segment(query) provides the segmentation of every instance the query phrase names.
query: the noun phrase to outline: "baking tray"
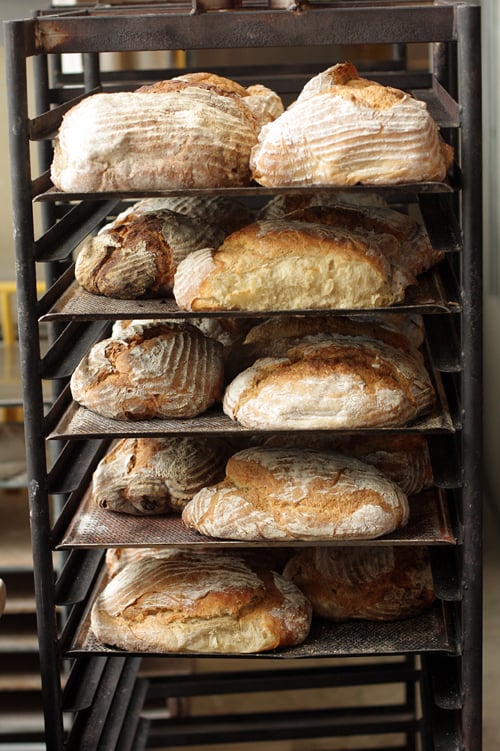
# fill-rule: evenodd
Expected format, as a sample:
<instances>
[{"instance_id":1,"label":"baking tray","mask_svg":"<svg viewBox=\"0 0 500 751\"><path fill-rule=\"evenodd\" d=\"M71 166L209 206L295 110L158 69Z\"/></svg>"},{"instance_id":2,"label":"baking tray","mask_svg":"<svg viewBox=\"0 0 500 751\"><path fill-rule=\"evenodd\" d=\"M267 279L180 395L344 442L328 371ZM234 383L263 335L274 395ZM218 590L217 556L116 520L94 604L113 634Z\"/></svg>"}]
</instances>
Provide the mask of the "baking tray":
<instances>
[{"instance_id":1,"label":"baking tray","mask_svg":"<svg viewBox=\"0 0 500 751\"><path fill-rule=\"evenodd\" d=\"M90 486L84 494L79 505L56 549L104 547L142 547L163 546L209 548L248 548L332 546L373 545L447 545L456 543L446 493L439 488L432 488L409 498L410 518L408 524L403 528L376 540L272 541L265 540L248 542L207 537L187 528L183 523L179 514L151 516L137 516L109 511L94 505Z\"/></svg>"},{"instance_id":2,"label":"baking tray","mask_svg":"<svg viewBox=\"0 0 500 751\"><path fill-rule=\"evenodd\" d=\"M388 622L364 621L350 621L339 623L330 622L317 618L313 619L308 637L302 644L295 647L263 653L218 655L198 653L164 653L160 655L154 652L141 653L150 656L182 656L191 657L195 656L241 658L311 658L322 657L401 654L411 652L454 652L456 648L449 605L438 600L429 610L419 616L405 620ZM129 655L140 653L122 651L100 643L93 634L90 625L90 618L88 612L83 619L66 656L89 652L102 654ZM105 582L104 578L97 589L96 595Z\"/></svg>"},{"instance_id":3,"label":"baking tray","mask_svg":"<svg viewBox=\"0 0 500 751\"><path fill-rule=\"evenodd\" d=\"M420 276L418 285L409 288L404 301L391 307L350 310L342 309L333 309L253 311L221 311L207 312L201 311L189 312L179 309L173 297L153 300L121 300L92 294L83 289L76 281L72 282L47 312L41 316L40 321L64 321L105 319L116 320L164 318L215 317L269 317L273 315L293 315L304 314L313 315L362 313L367 314L383 312L436 313L458 312L461 308L458 299L450 294L442 280L437 266L428 272Z\"/></svg>"}]
</instances>

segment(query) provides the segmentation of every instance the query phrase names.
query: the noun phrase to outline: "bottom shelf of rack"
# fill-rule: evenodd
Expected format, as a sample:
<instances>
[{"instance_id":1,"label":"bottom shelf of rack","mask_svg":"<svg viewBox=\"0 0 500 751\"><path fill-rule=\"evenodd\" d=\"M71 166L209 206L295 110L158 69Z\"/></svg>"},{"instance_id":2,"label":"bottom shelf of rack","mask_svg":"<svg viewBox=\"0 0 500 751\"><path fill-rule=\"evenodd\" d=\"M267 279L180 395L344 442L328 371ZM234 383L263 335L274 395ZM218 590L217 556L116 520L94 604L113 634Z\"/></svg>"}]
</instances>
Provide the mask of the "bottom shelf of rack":
<instances>
[{"instance_id":1,"label":"bottom shelf of rack","mask_svg":"<svg viewBox=\"0 0 500 751\"><path fill-rule=\"evenodd\" d=\"M454 653L457 647L453 629L450 606L439 600L431 608L417 617L396 621L385 622L365 621L330 622L314 617L308 638L300 646L258 654L196 655L189 653L166 654L165 656L191 657L195 656L253 658L307 658L373 655L386 655L429 652ZM89 653L108 655L113 654L120 655L137 653L127 653L99 642L92 631L88 614L83 620L68 652L68 656Z\"/></svg>"}]
</instances>

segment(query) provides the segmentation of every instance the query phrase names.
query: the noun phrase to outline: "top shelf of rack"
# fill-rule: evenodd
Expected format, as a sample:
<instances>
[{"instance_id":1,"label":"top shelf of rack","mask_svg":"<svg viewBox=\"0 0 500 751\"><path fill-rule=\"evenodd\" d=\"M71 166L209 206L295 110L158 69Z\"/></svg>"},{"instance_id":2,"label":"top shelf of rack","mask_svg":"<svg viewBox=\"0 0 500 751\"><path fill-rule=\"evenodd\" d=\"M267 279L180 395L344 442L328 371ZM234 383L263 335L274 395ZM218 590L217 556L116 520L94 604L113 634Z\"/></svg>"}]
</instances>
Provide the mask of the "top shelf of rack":
<instances>
[{"instance_id":1,"label":"top shelf of rack","mask_svg":"<svg viewBox=\"0 0 500 751\"><path fill-rule=\"evenodd\" d=\"M201 0L193 0L194 7L189 3L171 3L131 6L98 6L41 11L29 22L7 22L7 30L17 23L32 23L32 33L22 34L27 56L46 53L195 49L313 46L344 44L348 38L350 44L447 42L456 40L461 28L460 20L472 3L455 0L408 2L357 0L353 2L304 3L293 0L288 7L272 7L283 0L269 0L270 4L254 2L237 8L202 12Z\"/></svg>"}]
</instances>

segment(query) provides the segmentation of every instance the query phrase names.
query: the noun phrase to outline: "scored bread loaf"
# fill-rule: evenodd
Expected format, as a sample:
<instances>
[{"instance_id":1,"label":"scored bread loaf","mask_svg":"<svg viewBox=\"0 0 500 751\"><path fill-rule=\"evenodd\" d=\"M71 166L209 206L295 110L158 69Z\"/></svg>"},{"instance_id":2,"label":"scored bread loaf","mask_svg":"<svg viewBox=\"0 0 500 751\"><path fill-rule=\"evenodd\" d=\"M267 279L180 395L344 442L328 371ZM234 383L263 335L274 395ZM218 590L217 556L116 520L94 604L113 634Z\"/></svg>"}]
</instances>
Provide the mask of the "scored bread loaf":
<instances>
[{"instance_id":1,"label":"scored bread loaf","mask_svg":"<svg viewBox=\"0 0 500 751\"><path fill-rule=\"evenodd\" d=\"M201 489L185 507L182 513L183 522L189 527L206 536L248 541L264 539L285 541L303 540L356 539L372 539L391 532L407 523L409 514L407 498L398 486L373 467L361 461L338 454L301 449L250 447L232 455L227 462L225 479L216 485Z\"/></svg>"},{"instance_id":2,"label":"scored bread loaf","mask_svg":"<svg viewBox=\"0 0 500 751\"><path fill-rule=\"evenodd\" d=\"M278 340L273 342L273 355L260 358L236 376L226 387L223 400L223 410L232 419L249 428L273 430L292 429L348 429L376 427L398 427L406 424L430 408L435 403L435 392L421 353L415 349L403 350L366 336L348 336L332 334L305 337L298 341Z\"/></svg>"},{"instance_id":3,"label":"scored bread loaf","mask_svg":"<svg viewBox=\"0 0 500 751\"><path fill-rule=\"evenodd\" d=\"M129 563L111 579L92 605L91 626L96 637L103 643L128 651L168 653L255 653L294 646L303 642L309 633L311 618L311 607L309 601L294 584L277 573L255 566L236 556L180 552L172 556L145 557Z\"/></svg>"},{"instance_id":4,"label":"scored bread loaf","mask_svg":"<svg viewBox=\"0 0 500 751\"><path fill-rule=\"evenodd\" d=\"M250 177L249 158L260 127L284 111L278 94L262 86L244 88L227 79L209 74L190 74L131 91L92 94L65 113L55 141L54 156L51 167L51 177L55 186L64 191L88 192L105 191L144 191L172 189L229 187L247 185Z\"/></svg>"},{"instance_id":5,"label":"scored bread loaf","mask_svg":"<svg viewBox=\"0 0 500 751\"><path fill-rule=\"evenodd\" d=\"M406 495L413 495L433 485L434 477L429 447L425 436L418 434L392 434L376 435L360 434L337 435L318 433L313 434L297 432L292 434L288 433L280 433L265 437L260 444L266 447L284 447L309 448L323 452L330 451L354 457L374 466L392 481L396 483Z\"/></svg>"},{"instance_id":6,"label":"scored bread loaf","mask_svg":"<svg viewBox=\"0 0 500 751\"><path fill-rule=\"evenodd\" d=\"M172 292L175 272L180 261L195 250L220 244L224 238L224 233L219 229L191 219L181 214L164 209L136 212L132 209L100 230L96 236L85 238L75 263L75 277L80 286L93 294L122 299L152 298L170 296Z\"/></svg>"},{"instance_id":7,"label":"scored bread loaf","mask_svg":"<svg viewBox=\"0 0 500 751\"><path fill-rule=\"evenodd\" d=\"M82 406L105 417L116 419L134 420L158 418L193 417L205 411L222 396L223 382L222 344L206 336L198 329L183 322L166 321L158 325L144 326L141 331L131 331L130 335L119 338L110 337L95 344L83 358L71 376L70 387L73 399Z\"/></svg>"},{"instance_id":8,"label":"scored bread loaf","mask_svg":"<svg viewBox=\"0 0 500 751\"><path fill-rule=\"evenodd\" d=\"M333 66L314 77L304 87L297 99L284 113L261 129L257 145L252 150L250 162L253 178L262 185L270 187L302 185L333 186L348 186L360 183L371 185L443 180L453 159L453 149L441 140L437 124L431 116L425 103L400 90L361 78L353 64L344 63Z\"/></svg>"},{"instance_id":9,"label":"scored bread loaf","mask_svg":"<svg viewBox=\"0 0 500 751\"><path fill-rule=\"evenodd\" d=\"M358 546L354 547L320 547L304 549L295 553L286 564L283 573L301 589L311 602L314 614L324 618L339 621L351 619L362 619L378 621L398 620L415 616L427 609L435 601L435 595L429 557L426 548L395 546Z\"/></svg>"},{"instance_id":10,"label":"scored bread loaf","mask_svg":"<svg viewBox=\"0 0 500 751\"><path fill-rule=\"evenodd\" d=\"M403 299L408 286L416 283L415 275L397 260L400 243L394 235L342 228L316 222L285 219L257 221L228 236L217 249L207 248L191 253L178 265L174 281L174 296L180 309L196 311L245 310L249 311L387 307Z\"/></svg>"},{"instance_id":11,"label":"scored bread loaf","mask_svg":"<svg viewBox=\"0 0 500 751\"><path fill-rule=\"evenodd\" d=\"M92 476L92 500L95 505L112 511L139 515L162 514L181 510L196 491L223 478L225 465L229 452L229 447L223 440L210 436L206 438L172 436L164 437L125 438L117 441L99 463Z\"/></svg>"},{"instance_id":12,"label":"scored bread loaf","mask_svg":"<svg viewBox=\"0 0 500 751\"><path fill-rule=\"evenodd\" d=\"M268 356L276 356L285 351L287 347L305 337L324 335L341 334L349 336L365 336L383 341L393 347L408 350L420 347L423 341L423 322L421 316L400 315L394 316L381 314L377 315L347 316L343 315L329 316L297 316L277 315L255 324L250 328L242 341L234 341L228 352L226 360L226 379L231 380L240 372L253 364L256 359Z\"/></svg>"}]
</instances>

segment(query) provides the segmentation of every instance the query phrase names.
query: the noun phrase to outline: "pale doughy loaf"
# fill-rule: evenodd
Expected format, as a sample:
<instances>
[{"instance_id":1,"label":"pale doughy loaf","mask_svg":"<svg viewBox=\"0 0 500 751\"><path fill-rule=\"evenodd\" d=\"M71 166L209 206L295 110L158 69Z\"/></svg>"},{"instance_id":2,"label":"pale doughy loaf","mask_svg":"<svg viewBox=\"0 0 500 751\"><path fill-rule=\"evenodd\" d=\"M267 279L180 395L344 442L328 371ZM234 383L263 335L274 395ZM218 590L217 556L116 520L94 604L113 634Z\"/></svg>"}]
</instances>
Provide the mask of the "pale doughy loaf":
<instances>
[{"instance_id":1,"label":"pale doughy loaf","mask_svg":"<svg viewBox=\"0 0 500 751\"><path fill-rule=\"evenodd\" d=\"M285 219L255 222L230 235L217 250L205 249L192 253L179 264L174 278L174 295L179 308L196 311L237 310L284 310L386 307L403 300L407 286L416 283L415 275L397 260L400 243L393 235L339 228L325 224Z\"/></svg>"},{"instance_id":2,"label":"pale doughy loaf","mask_svg":"<svg viewBox=\"0 0 500 751\"><path fill-rule=\"evenodd\" d=\"M294 646L304 641L309 633L311 618L311 607L309 601L294 584L277 573L251 565L234 555L179 553L169 557L147 557L129 563L109 582L94 603L91 614L91 628L101 642L127 651L169 653L254 653Z\"/></svg>"},{"instance_id":3,"label":"pale doughy loaf","mask_svg":"<svg viewBox=\"0 0 500 751\"><path fill-rule=\"evenodd\" d=\"M397 427L407 424L434 404L435 392L421 355L417 350L404 351L390 346L379 340L362 336L318 335L295 342L288 340L276 340L273 345L275 355L261 358L237 375L226 388L223 401L223 409L226 414L246 427L271 430L294 429L348 429L378 427Z\"/></svg>"},{"instance_id":4,"label":"pale doughy loaf","mask_svg":"<svg viewBox=\"0 0 500 751\"><path fill-rule=\"evenodd\" d=\"M234 187L248 184L250 176L249 161L251 148L255 145L259 129L283 112L283 103L275 92L259 84L246 89L232 80L209 73L188 74L140 88L132 92L101 93L90 96L71 109L64 117L56 139L51 174L54 183L60 190L81 192L108 191L160 190L182 188Z\"/></svg>"},{"instance_id":5,"label":"pale doughy loaf","mask_svg":"<svg viewBox=\"0 0 500 751\"><path fill-rule=\"evenodd\" d=\"M223 383L222 344L206 336L195 327L181 322L166 321L156 326L145 326L141 333L133 333L122 338L108 338L93 345L74 371L70 381L70 386L73 399L81 405L105 417L116 419L134 420L167 417L193 417L208 409L213 403L221 398Z\"/></svg>"},{"instance_id":6,"label":"pale doughy loaf","mask_svg":"<svg viewBox=\"0 0 500 751\"><path fill-rule=\"evenodd\" d=\"M389 434L377 435L360 434L337 435L318 433L313 434L297 432L292 434L288 433L279 433L263 438L262 445L266 447L286 447L309 448L323 452L330 451L354 457L374 466L392 481L396 483L406 495L416 494L433 485L434 477L429 447L425 436L409 434Z\"/></svg>"},{"instance_id":7,"label":"pale doughy loaf","mask_svg":"<svg viewBox=\"0 0 500 751\"><path fill-rule=\"evenodd\" d=\"M372 539L391 532L407 523L409 512L407 498L397 485L389 480L373 467L350 457L303 449L273 449L261 447L250 447L234 454L228 459L225 480L217 485L200 490L182 511L182 519L187 526L207 536L248 541L262 539L288 541L299 540Z\"/></svg>"},{"instance_id":8,"label":"pale doughy loaf","mask_svg":"<svg viewBox=\"0 0 500 751\"><path fill-rule=\"evenodd\" d=\"M230 452L227 443L212 436L206 438L173 436L167 437L126 438L117 441L99 463L92 477L92 497L94 505L116 512L140 515L162 514L181 510L199 489L222 479L227 458Z\"/></svg>"},{"instance_id":9,"label":"pale doughy loaf","mask_svg":"<svg viewBox=\"0 0 500 751\"><path fill-rule=\"evenodd\" d=\"M256 142L258 127L255 118L237 95L225 95L214 90L191 86L182 87L182 82L177 82L176 89L165 93L145 92L123 92L99 93L88 97L68 111L64 117L56 139L51 174L55 187L68 192L139 191L194 188L211 188L247 185L250 177L249 164L250 150Z\"/></svg>"},{"instance_id":10,"label":"pale doughy loaf","mask_svg":"<svg viewBox=\"0 0 500 751\"><path fill-rule=\"evenodd\" d=\"M438 126L428 112L426 104L399 90L360 78L355 66L345 63L331 67L308 82L295 102L277 119L261 128L257 145L252 150L250 162L253 178L262 185L271 187L301 185L334 186L394 184L410 182L443 180L452 161L453 149L441 141Z\"/></svg>"},{"instance_id":11,"label":"pale doughy loaf","mask_svg":"<svg viewBox=\"0 0 500 751\"><path fill-rule=\"evenodd\" d=\"M96 236L88 237L82 245L75 264L75 277L80 286L93 294L120 299L133 299L171 296L175 272L180 261L195 250L209 246L216 246L224 240L224 234L221 230L165 209L136 212L132 209L102 228Z\"/></svg>"},{"instance_id":12,"label":"pale doughy loaf","mask_svg":"<svg viewBox=\"0 0 500 751\"><path fill-rule=\"evenodd\" d=\"M308 548L297 552L286 564L283 574L301 588L312 604L314 614L332 620L364 619L378 621L398 620L415 616L427 609L435 599L429 556L425 548L390 546L358 546L354 547Z\"/></svg>"}]
</instances>

